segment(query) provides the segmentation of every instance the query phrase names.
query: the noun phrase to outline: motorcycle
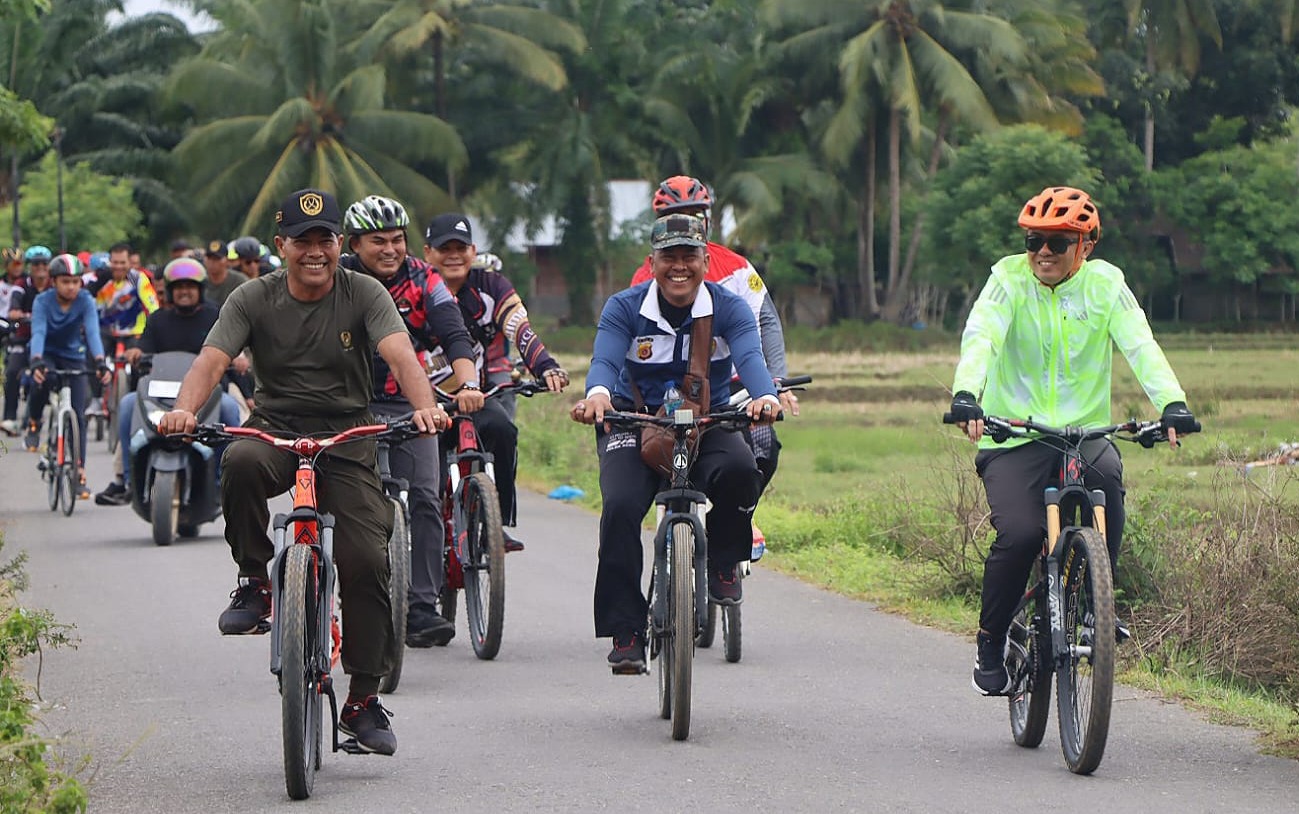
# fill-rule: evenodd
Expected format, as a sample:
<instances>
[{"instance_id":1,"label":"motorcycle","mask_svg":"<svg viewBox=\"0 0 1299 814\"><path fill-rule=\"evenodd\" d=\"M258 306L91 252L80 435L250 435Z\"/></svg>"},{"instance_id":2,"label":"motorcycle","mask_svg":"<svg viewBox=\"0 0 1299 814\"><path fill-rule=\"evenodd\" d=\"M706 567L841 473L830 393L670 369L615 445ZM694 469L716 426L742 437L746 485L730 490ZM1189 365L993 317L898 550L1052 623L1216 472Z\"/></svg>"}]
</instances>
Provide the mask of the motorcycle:
<instances>
[{"instance_id":1,"label":"motorcycle","mask_svg":"<svg viewBox=\"0 0 1299 814\"><path fill-rule=\"evenodd\" d=\"M157 546L169 546L177 536L189 538L197 536L202 523L210 522L220 515L220 486L217 473L220 452L202 444L169 440L158 432L157 425L164 414L173 409L183 378L197 358L193 353L166 352L154 355L149 371L141 376L136 389L137 401L131 417L131 437L127 453L130 467L130 499L133 510L142 519L151 523L153 540ZM217 387L197 412L198 422L206 424L218 420L221 390Z\"/></svg>"}]
</instances>

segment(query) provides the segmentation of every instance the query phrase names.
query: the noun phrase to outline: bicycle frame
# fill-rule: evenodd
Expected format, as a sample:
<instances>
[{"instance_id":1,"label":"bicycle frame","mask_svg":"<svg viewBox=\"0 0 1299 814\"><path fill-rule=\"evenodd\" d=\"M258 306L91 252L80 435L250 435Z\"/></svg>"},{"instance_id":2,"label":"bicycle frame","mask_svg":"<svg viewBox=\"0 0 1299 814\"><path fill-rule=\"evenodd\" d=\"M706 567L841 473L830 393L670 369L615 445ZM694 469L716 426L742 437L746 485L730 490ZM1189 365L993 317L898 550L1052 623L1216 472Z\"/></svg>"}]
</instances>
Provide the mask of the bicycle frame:
<instances>
[{"instance_id":1,"label":"bicycle frame","mask_svg":"<svg viewBox=\"0 0 1299 814\"><path fill-rule=\"evenodd\" d=\"M692 461L687 442L687 432L695 426L693 411L680 409L672 416L674 435L672 459L673 468L669 488L658 492L655 497L657 524L654 545L654 574L665 573L669 561L673 527L683 521L693 527L695 544L694 557L694 583L696 628L702 628L707 622L707 536L704 521L708 500L705 494L690 487L689 472ZM655 591L651 614L656 634L663 635L669 627L666 591Z\"/></svg>"}]
</instances>

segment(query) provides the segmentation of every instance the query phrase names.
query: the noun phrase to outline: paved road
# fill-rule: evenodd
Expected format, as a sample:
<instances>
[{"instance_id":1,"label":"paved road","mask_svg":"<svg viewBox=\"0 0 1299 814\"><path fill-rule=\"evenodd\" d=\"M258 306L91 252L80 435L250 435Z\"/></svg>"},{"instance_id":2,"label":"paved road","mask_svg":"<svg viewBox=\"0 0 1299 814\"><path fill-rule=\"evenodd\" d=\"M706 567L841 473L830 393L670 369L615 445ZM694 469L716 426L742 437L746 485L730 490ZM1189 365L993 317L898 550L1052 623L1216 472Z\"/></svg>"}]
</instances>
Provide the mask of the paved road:
<instances>
[{"instance_id":1,"label":"paved road","mask_svg":"<svg viewBox=\"0 0 1299 814\"><path fill-rule=\"evenodd\" d=\"M81 504L70 519L46 511L33 456L14 451L0 457L5 553L29 552L30 602L77 626L80 647L47 655L41 680L47 724L69 754L90 756L92 812L211 812L256 810L407 811L743 810L988 811L1047 806L1106 812L1293 812L1299 793L1299 764L1257 755L1250 732L1206 723L1179 707L1131 690L1120 689L1106 759L1094 777L1078 778L1065 770L1053 728L1039 750L1018 749L1011 741L1003 701L978 698L967 686L973 645L763 570L746 582L744 661L727 665L717 649L698 654L691 738L679 744L656 714L654 679L610 676L603 663L608 644L593 639L590 616L597 519L587 512L525 494L520 511L527 552L509 555L505 642L496 662L478 662L462 635L446 649L408 650L401 688L388 699L400 748L394 757L328 755L311 801L289 803L280 766L279 706L263 637L221 638L215 628L235 575L218 523L204 528L203 538L159 550L130 509ZM103 485L110 465L101 443L89 461L93 484Z\"/></svg>"}]
</instances>

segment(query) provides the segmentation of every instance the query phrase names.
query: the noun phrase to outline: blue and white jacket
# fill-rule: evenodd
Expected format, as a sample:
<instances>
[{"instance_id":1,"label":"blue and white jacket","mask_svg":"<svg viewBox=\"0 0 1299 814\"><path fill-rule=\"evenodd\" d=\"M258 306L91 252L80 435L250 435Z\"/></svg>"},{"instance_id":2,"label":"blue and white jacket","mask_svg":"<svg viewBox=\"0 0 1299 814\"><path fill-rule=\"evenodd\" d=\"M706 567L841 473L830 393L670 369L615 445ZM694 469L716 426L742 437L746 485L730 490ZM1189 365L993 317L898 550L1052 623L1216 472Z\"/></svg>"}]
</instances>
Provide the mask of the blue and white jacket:
<instances>
[{"instance_id":1,"label":"blue and white jacket","mask_svg":"<svg viewBox=\"0 0 1299 814\"><path fill-rule=\"evenodd\" d=\"M679 330L673 328L660 313L657 282L651 280L615 294L606 303L600 317L586 387L587 396L600 393L634 402L628 378L633 378L649 410L659 409L668 381L680 387L689 365L691 330L695 318L712 314L713 345L710 362L711 410L724 409L729 398L732 367L738 372L742 383L754 398L767 397L775 402L775 386L763 358L760 335L751 309L742 299L713 282L702 283L689 316Z\"/></svg>"}]
</instances>

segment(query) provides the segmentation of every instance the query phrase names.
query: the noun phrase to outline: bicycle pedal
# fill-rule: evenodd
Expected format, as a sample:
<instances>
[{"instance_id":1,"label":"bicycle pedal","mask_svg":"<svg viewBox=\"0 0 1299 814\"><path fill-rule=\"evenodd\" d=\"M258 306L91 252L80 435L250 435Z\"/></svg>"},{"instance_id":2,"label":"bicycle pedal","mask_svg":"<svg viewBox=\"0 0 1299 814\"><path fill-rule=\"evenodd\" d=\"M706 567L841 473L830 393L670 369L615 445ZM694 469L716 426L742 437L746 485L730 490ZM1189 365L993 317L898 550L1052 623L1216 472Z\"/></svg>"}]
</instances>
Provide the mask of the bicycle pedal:
<instances>
[{"instance_id":1,"label":"bicycle pedal","mask_svg":"<svg viewBox=\"0 0 1299 814\"><path fill-rule=\"evenodd\" d=\"M624 665L618 666L611 666L611 671L613 675L623 675L630 676L649 675L649 670L647 665L632 666Z\"/></svg>"},{"instance_id":2,"label":"bicycle pedal","mask_svg":"<svg viewBox=\"0 0 1299 814\"><path fill-rule=\"evenodd\" d=\"M349 754L365 755L363 754L373 754L366 750L359 744L355 738L349 738L340 742L339 741L338 750Z\"/></svg>"}]
</instances>

